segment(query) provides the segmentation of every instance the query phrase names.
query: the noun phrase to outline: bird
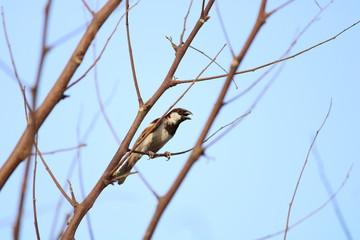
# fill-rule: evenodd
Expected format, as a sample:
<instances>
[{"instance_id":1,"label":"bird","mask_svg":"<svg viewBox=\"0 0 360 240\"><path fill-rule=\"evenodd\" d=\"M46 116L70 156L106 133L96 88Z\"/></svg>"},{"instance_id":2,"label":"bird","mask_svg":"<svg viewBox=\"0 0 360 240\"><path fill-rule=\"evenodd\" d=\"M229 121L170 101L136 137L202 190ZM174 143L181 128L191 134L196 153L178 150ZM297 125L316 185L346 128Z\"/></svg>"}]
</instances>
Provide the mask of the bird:
<instances>
[{"instance_id":1,"label":"bird","mask_svg":"<svg viewBox=\"0 0 360 240\"><path fill-rule=\"evenodd\" d=\"M193 114L190 111L183 108L175 108L168 113L164 118L160 120L158 126L151 130L152 127L156 124L159 119L159 117L153 121L145 128L136 141L134 145L136 151L149 153L150 157L164 146L175 134L179 126L183 121L192 119L188 116ZM124 183L128 175L125 174L130 173L130 172L137 162L142 156L143 154L136 153L132 153L129 157L123 164L120 169L120 170L114 173L113 177L125 176L118 179L118 184L120 185Z\"/></svg>"}]
</instances>

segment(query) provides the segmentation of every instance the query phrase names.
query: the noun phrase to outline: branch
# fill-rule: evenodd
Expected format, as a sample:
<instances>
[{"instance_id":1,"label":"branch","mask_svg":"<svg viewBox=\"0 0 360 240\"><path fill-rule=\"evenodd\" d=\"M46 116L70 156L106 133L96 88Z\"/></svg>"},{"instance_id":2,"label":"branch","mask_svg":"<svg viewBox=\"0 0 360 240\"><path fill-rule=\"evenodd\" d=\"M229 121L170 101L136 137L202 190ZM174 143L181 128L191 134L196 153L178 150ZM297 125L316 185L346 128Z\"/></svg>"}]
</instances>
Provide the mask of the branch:
<instances>
[{"instance_id":1,"label":"branch","mask_svg":"<svg viewBox=\"0 0 360 240\"><path fill-rule=\"evenodd\" d=\"M163 153L154 153L150 154L149 152L143 152L134 150L131 152L145 155L147 155L152 158L165 157L169 158L169 156L172 156L184 154L193 150L194 148L194 147L183 151L172 153L167 152ZM221 131L226 128L236 123L241 119L245 117L251 113L250 111L238 117L234 120L231 122L221 127L204 140L203 143L205 143ZM127 150L130 151L131 151L131 149Z\"/></svg>"},{"instance_id":2,"label":"branch","mask_svg":"<svg viewBox=\"0 0 360 240\"><path fill-rule=\"evenodd\" d=\"M27 160L24 172L20 195L17 218L16 219L13 230L13 236L14 240L19 240L22 216L23 216L24 203L25 195L26 197L27 185L28 178L30 167L31 159L30 156Z\"/></svg>"},{"instance_id":3,"label":"branch","mask_svg":"<svg viewBox=\"0 0 360 240\"><path fill-rule=\"evenodd\" d=\"M100 11L95 14L93 19L73 53L63 71L43 102L35 112L34 127L28 125L13 151L0 170L0 191L10 176L20 163L31 154L30 150L33 142L34 136L56 105L65 97L64 93L71 78L81 63L85 54L100 28L105 21L116 8L120 4L121 0L109 0Z\"/></svg>"},{"instance_id":4,"label":"branch","mask_svg":"<svg viewBox=\"0 0 360 240\"><path fill-rule=\"evenodd\" d=\"M85 7L90 13L93 17L95 14L94 12L89 6L85 0L82 0L83 3Z\"/></svg>"},{"instance_id":5,"label":"branch","mask_svg":"<svg viewBox=\"0 0 360 240\"><path fill-rule=\"evenodd\" d=\"M152 107L162 95L171 85L172 78L180 63L191 43L200 29L206 21L206 17L200 17L184 44L180 47L176 53L175 58L168 72L160 86L154 94L139 110L129 130L115 154L107 167L98 181L84 201L78 205L70 222L62 237L64 239L74 239L75 232L78 226L85 215L92 206L102 191L108 184L112 176L113 170L125 154L126 153L130 143L142 121ZM210 0L204 10L202 15L207 16L215 0Z\"/></svg>"},{"instance_id":6,"label":"branch","mask_svg":"<svg viewBox=\"0 0 360 240\"><path fill-rule=\"evenodd\" d=\"M89 73L92 68L94 68L97 63L101 58L106 49L108 44L117 30L117 29L125 14L123 14L119 19L116 24L111 34L110 35L107 39L99 55L95 60L91 66L86 70L82 76L81 76L75 81L70 84L66 87L66 90L72 87L79 82ZM136 6L140 0L138 0L129 10ZM123 0L119 0L121 1Z\"/></svg>"},{"instance_id":7,"label":"branch","mask_svg":"<svg viewBox=\"0 0 360 240\"><path fill-rule=\"evenodd\" d=\"M227 43L227 44L229 47L232 57L235 58L235 53L232 47L229 36L228 35L226 30L225 25L222 18L219 7L219 2L217 1L215 5L215 7L218 18L221 28L223 34Z\"/></svg>"},{"instance_id":8,"label":"branch","mask_svg":"<svg viewBox=\"0 0 360 240\"><path fill-rule=\"evenodd\" d=\"M34 222L35 230L37 239L40 240L40 235L38 223L37 216L36 198L36 183L37 165L37 155L36 153L34 160L33 178L33 187L32 196L33 204ZM36 142L35 144L37 144Z\"/></svg>"},{"instance_id":9,"label":"branch","mask_svg":"<svg viewBox=\"0 0 360 240\"><path fill-rule=\"evenodd\" d=\"M292 206L294 202L301 179L309 158L309 156L314 145L318 135L325 124L329 116L331 109L332 105L332 101L331 100L330 105L328 111L320 127L317 131L310 146L302 168L296 184L292 198L290 203L289 204L288 212L287 217L285 230L284 235L284 240L286 240L287 234L289 227L289 223L292 207Z\"/></svg>"},{"instance_id":10,"label":"branch","mask_svg":"<svg viewBox=\"0 0 360 240\"><path fill-rule=\"evenodd\" d=\"M41 153L36 144L34 144L34 146L41 160L49 174L52 179L57 187L63 195L74 208L78 205L78 203L69 197L59 183L56 179L54 175L48 166Z\"/></svg>"},{"instance_id":11,"label":"branch","mask_svg":"<svg viewBox=\"0 0 360 240\"><path fill-rule=\"evenodd\" d=\"M323 164L323 162L317 149L315 144L312 152L317 163L319 175L326 190L330 198L334 193L334 192L330 182L326 174ZM331 201L333 208L334 212L345 235L347 239L354 239L349 228L346 223L346 221L341 211L340 207L336 198L335 198ZM352 167L353 166L351 166L350 171Z\"/></svg>"},{"instance_id":12,"label":"branch","mask_svg":"<svg viewBox=\"0 0 360 240\"><path fill-rule=\"evenodd\" d=\"M129 24L129 0L126 0L126 30L128 47L130 60L132 73L137 96L138 98L139 106L140 108L143 104L143 102L138 84L135 67L132 48L131 44Z\"/></svg>"},{"instance_id":13,"label":"branch","mask_svg":"<svg viewBox=\"0 0 360 240\"><path fill-rule=\"evenodd\" d=\"M202 51L192 46L189 47L191 48L198 52L202 54L209 59L212 60L212 58ZM226 69L221 66L220 64L215 61L214 62L215 64L226 73L227 73ZM238 89L238 87L234 79L232 79L232 80L234 84L236 89ZM177 83L173 84L174 86L178 84L175 84ZM226 47L226 44L225 45Z\"/></svg>"},{"instance_id":14,"label":"branch","mask_svg":"<svg viewBox=\"0 0 360 240\"><path fill-rule=\"evenodd\" d=\"M66 148L56 150L47 152L42 152L42 155L46 155L55 154L61 152L63 152L75 150L80 148L83 147L88 146L85 144L79 144L78 146ZM31 155L35 155L38 153L34 152L32 153L31 154Z\"/></svg>"},{"instance_id":15,"label":"branch","mask_svg":"<svg viewBox=\"0 0 360 240\"><path fill-rule=\"evenodd\" d=\"M193 0L191 0L189 5L188 10L184 18L183 30L180 36L180 40L179 45L180 47L183 43L183 38L185 34L186 30L186 26L188 17L190 13L191 8L193 3Z\"/></svg>"},{"instance_id":16,"label":"branch","mask_svg":"<svg viewBox=\"0 0 360 240\"><path fill-rule=\"evenodd\" d=\"M8 37L6 25L5 18L3 10L3 6L1 9L2 19L2 23L4 31L5 38L11 61L14 74L20 88L23 98L25 104L25 108L26 110L26 106L30 111L31 109L31 108L27 100L26 101L25 91L23 91L23 85L21 81L16 67L14 58L11 47L9 37Z\"/></svg>"},{"instance_id":17,"label":"branch","mask_svg":"<svg viewBox=\"0 0 360 240\"><path fill-rule=\"evenodd\" d=\"M271 65L291 59L296 57L302 54L320 46L335 39L341 35L342 34L359 24L360 22L359 20L348 27L338 33L332 37L325 40L306 49L299 52L288 57L273 61L257 67L242 71L237 71L239 72L234 73L234 75L237 75L256 71L257 70L267 67ZM219 75L210 77L202 78L196 80L197 82L211 80L219 78L227 77L229 74L222 74L224 75ZM189 83L193 82L195 80L191 79L193 80L176 80L172 82L174 86L178 84Z\"/></svg>"},{"instance_id":18,"label":"branch","mask_svg":"<svg viewBox=\"0 0 360 240\"><path fill-rule=\"evenodd\" d=\"M345 177L345 178L336 192L335 192L320 206L301 219L296 222L290 226L288 227L288 231L292 229L298 225L302 223L311 217L319 212L324 208L331 202L332 202L339 193L342 190L350 176L351 170L352 172L353 165L351 165ZM281 231L276 232L260 238L255 239L257 240L263 240L271 238L279 235L285 232L285 230L281 230Z\"/></svg>"},{"instance_id":19,"label":"branch","mask_svg":"<svg viewBox=\"0 0 360 240\"><path fill-rule=\"evenodd\" d=\"M261 27L265 22L267 15L265 11L266 0L263 0L260 7L258 16L254 27L244 46L239 54L232 61L229 73L218 98L213 109L203 130L194 148L185 165L172 185L167 193L162 197L160 197L157 207L150 223L144 235L144 239L151 239L152 236L165 209L168 205L189 171L192 166L196 161L203 153L203 149L202 144L207 134L222 106L223 101L228 90L232 79L235 73L247 52L254 39ZM210 0L208 4L210 4Z\"/></svg>"}]
</instances>

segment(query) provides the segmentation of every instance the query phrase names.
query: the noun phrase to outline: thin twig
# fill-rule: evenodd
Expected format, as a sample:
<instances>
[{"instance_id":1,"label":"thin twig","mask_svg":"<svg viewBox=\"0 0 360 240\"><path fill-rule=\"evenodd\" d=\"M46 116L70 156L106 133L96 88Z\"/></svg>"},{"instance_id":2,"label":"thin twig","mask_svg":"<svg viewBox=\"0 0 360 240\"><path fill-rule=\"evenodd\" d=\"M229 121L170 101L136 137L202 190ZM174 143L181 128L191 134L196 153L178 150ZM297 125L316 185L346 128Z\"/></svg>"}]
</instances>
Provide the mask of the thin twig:
<instances>
[{"instance_id":1,"label":"thin twig","mask_svg":"<svg viewBox=\"0 0 360 240\"><path fill-rule=\"evenodd\" d=\"M131 151L127 153L127 154L116 166L113 170L115 172L127 159L134 151L145 139L152 131L154 129L159 125L161 121L170 110L186 95L188 91L192 88L196 81L193 81L193 83L189 85L181 95L176 99L174 103L169 106L169 107L165 112L158 120L157 122L153 124L153 126L149 129L148 133L144 135L140 141L135 145L133 147ZM198 75L195 79L195 80L201 76L210 66L216 59L225 47L227 45L224 45L219 51L216 55L208 64Z\"/></svg>"},{"instance_id":2,"label":"thin twig","mask_svg":"<svg viewBox=\"0 0 360 240\"><path fill-rule=\"evenodd\" d=\"M281 55L280 59L284 59L291 51L298 42L305 32L310 28L313 23L315 23L318 18L323 12L332 2L331 0L321 11L320 11L313 17L311 21L309 21L307 25L298 33L294 39L290 44L287 50ZM233 97L226 102L226 104L228 104L236 100L241 97L247 93L254 87L271 71L275 68L277 64L272 64L268 70L266 71L255 81L248 87L243 91L237 95ZM275 80L274 76L273 79L267 84L266 88L268 88ZM281 69L283 66L285 65L281 65ZM256 101L254 103L256 106ZM280 62L283 63L287 63L285 62ZM278 71L277 75L280 71ZM276 8L279 9L280 7ZM260 95L258 98L259 99Z\"/></svg>"},{"instance_id":3,"label":"thin twig","mask_svg":"<svg viewBox=\"0 0 360 240\"><path fill-rule=\"evenodd\" d=\"M138 175L145 185L150 191L154 196L157 199L159 199L159 195L157 193L145 177L140 171L136 165L134 167L136 173L137 171Z\"/></svg>"},{"instance_id":4,"label":"thin twig","mask_svg":"<svg viewBox=\"0 0 360 240\"><path fill-rule=\"evenodd\" d=\"M296 0L287 0L289 1L285 2L279 6L268 13L267 12L267 17L271 16L272 14L282 9L294 1Z\"/></svg>"},{"instance_id":5,"label":"thin twig","mask_svg":"<svg viewBox=\"0 0 360 240\"><path fill-rule=\"evenodd\" d=\"M285 230L284 235L284 240L286 240L287 234L289 227L289 223L291 214L292 206L294 202L297 191L302 178L303 173L307 164L311 151L319 134L326 122L330 114L332 105L332 101L331 99L328 111L320 127L317 131L313 139L308 151L302 168L300 173L294 190L293 195L289 204L288 212L287 217Z\"/></svg>"},{"instance_id":6,"label":"thin twig","mask_svg":"<svg viewBox=\"0 0 360 240\"><path fill-rule=\"evenodd\" d=\"M63 152L75 150L80 148L83 147L87 146L87 144L79 144L78 146L66 148L56 150L47 152L42 152L42 155L49 155L58 153ZM32 153L31 154L31 155L35 155L38 153L34 152Z\"/></svg>"},{"instance_id":7,"label":"thin twig","mask_svg":"<svg viewBox=\"0 0 360 240\"><path fill-rule=\"evenodd\" d=\"M183 43L183 38L186 31L186 25L188 17L190 13L191 8L193 3L193 0L191 0L186 14L184 18L184 21L182 33L181 32L179 45L180 47Z\"/></svg>"},{"instance_id":8,"label":"thin twig","mask_svg":"<svg viewBox=\"0 0 360 240\"><path fill-rule=\"evenodd\" d=\"M75 211L70 223L63 235L63 239L73 239L77 228L84 217L101 193L107 186L108 180L111 179L115 166L119 163L126 153L131 141L133 138L139 126L145 117L164 92L169 88L174 75L190 45L199 31L204 25L206 21L206 17L197 21L182 47L178 51L162 83L152 96L138 112L132 124L119 147L104 171L102 175L88 195ZM214 0L210 0L204 10L202 15L207 16L213 4Z\"/></svg>"},{"instance_id":9,"label":"thin twig","mask_svg":"<svg viewBox=\"0 0 360 240\"><path fill-rule=\"evenodd\" d=\"M146 231L143 239L147 240L151 238L153 234L164 211L172 199L186 176L193 165L199 157L203 154L204 150L202 144L222 106L223 106L223 101L231 83L231 79L233 78L234 74L238 68L248 50L250 46L254 40L261 27L265 22L267 16L265 11L266 1L267 0L263 0L260 7L258 16L255 24L244 46L239 54L233 59L228 76L219 95L207 122L204 127L198 139L194 148L184 166L180 172L172 185L168 191L164 196L160 198L157 206L151 221ZM208 4L206 9L210 9L214 1L209 0Z\"/></svg>"},{"instance_id":10,"label":"thin twig","mask_svg":"<svg viewBox=\"0 0 360 240\"><path fill-rule=\"evenodd\" d=\"M322 10L322 8L316 0L314 0L314 1L319 8L320 9Z\"/></svg>"},{"instance_id":11,"label":"thin twig","mask_svg":"<svg viewBox=\"0 0 360 240\"><path fill-rule=\"evenodd\" d=\"M76 80L67 86L66 89L67 90L75 85L83 79L97 63L101 58L106 49L108 44L117 30L118 27L121 21L125 15L127 13L124 13L119 19L114 28L112 32L107 39L99 55L88 69ZM138 0L135 4L130 7L129 10L130 10L137 5L140 1L141 0Z\"/></svg>"},{"instance_id":12,"label":"thin twig","mask_svg":"<svg viewBox=\"0 0 360 240\"><path fill-rule=\"evenodd\" d=\"M241 71L236 72L234 75L242 74L250 72L253 72L262 68L284 61L294 58L319 46L331 41L335 39L342 34L355 26L360 23L360 21L358 21L346 28L332 37L327 39L328 40L323 41L308 48L290 56L285 58L270 62L266 64L253 68L247 70ZM229 75L227 74L222 74L224 75L219 75L205 78L201 78L196 80L197 82L202 81L212 80L214 79L226 77ZM172 83L173 86L184 83L190 83L194 81L193 79L191 80L174 80Z\"/></svg>"},{"instance_id":13,"label":"thin twig","mask_svg":"<svg viewBox=\"0 0 360 240\"><path fill-rule=\"evenodd\" d=\"M221 131L226 128L234 124L251 113L250 111L238 117L234 120L222 126L208 137L202 142L205 143ZM151 158L166 157L170 156L181 155L191 151L195 148L194 147L183 151L172 153L157 153L151 154ZM149 152L143 152L134 150L133 152L136 153L150 156ZM130 152L130 149L129 150Z\"/></svg>"},{"instance_id":14,"label":"thin twig","mask_svg":"<svg viewBox=\"0 0 360 240\"><path fill-rule=\"evenodd\" d=\"M72 200L66 193L57 180L48 166L42 155L42 154L36 145L34 145L35 148L41 160L49 174L55 184L60 191L63 195L73 207L75 207L79 204L78 203Z\"/></svg>"},{"instance_id":15,"label":"thin twig","mask_svg":"<svg viewBox=\"0 0 360 240\"><path fill-rule=\"evenodd\" d=\"M30 155L34 137L36 133L57 104L65 97L64 93L70 80L80 65L92 41L105 21L116 8L120 4L121 0L113 0L105 3L103 7L98 11L75 49L66 65L50 91L48 93L43 102L36 111L34 121L29 121L32 123L27 126L9 157L8 158L0 169L0 190L5 184L10 176L22 161Z\"/></svg>"},{"instance_id":16,"label":"thin twig","mask_svg":"<svg viewBox=\"0 0 360 240\"><path fill-rule=\"evenodd\" d=\"M37 154L35 154L34 161L33 178L32 187L33 185L32 198L33 202L34 224L36 236L38 240L41 240L40 235L38 223L37 216L36 198L36 183L37 165ZM37 145L37 140L36 138L35 144Z\"/></svg>"},{"instance_id":17,"label":"thin twig","mask_svg":"<svg viewBox=\"0 0 360 240\"><path fill-rule=\"evenodd\" d=\"M9 37L8 37L6 25L5 18L4 14L3 7L1 7L2 23L4 31L5 38L11 61L11 62L15 77L17 81L23 97L24 103L25 103L27 108L31 111L31 108L27 100L26 101L25 91L22 89L24 88L19 76L16 66L10 43Z\"/></svg>"},{"instance_id":18,"label":"thin twig","mask_svg":"<svg viewBox=\"0 0 360 240\"><path fill-rule=\"evenodd\" d=\"M305 221L319 212L335 199L336 196L338 195L345 185L347 181L348 180L353 167L353 165L351 165L345 177L345 178L338 189L320 206L290 226L288 227L288 231L292 229ZM285 230L281 230L281 231L276 232L260 238L255 239L258 240L262 240L269 239L273 237L277 236L285 232Z\"/></svg>"},{"instance_id":19,"label":"thin twig","mask_svg":"<svg viewBox=\"0 0 360 240\"><path fill-rule=\"evenodd\" d=\"M317 149L316 145L315 145L312 152L317 163L320 178L330 198L334 193L334 192L330 182L326 175L325 168L324 170L323 162ZM333 208L334 212L345 235L347 240L351 240L354 239L349 228L346 223L346 221L341 211L340 207L336 198L335 198L331 201Z\"/></svg>"},{"instance_id":20,"label":"thin twig","mask_svg":"<svg viewBox=\"0 0 360 240\"><path fill-rule=\"evenodd\" d=\"M27 187L28 176L30 169L31 157L29 156L26 162L26 165L24 171L24 176L22 184L20 198L18 212L16 221L14 227L13 232L13 236L15 240L18 240L19 238L21 226L22 214L23 216L24 200L26 195ZM27 107L26 105L27 101L25 91L25 86L24 89L24 96L24 105L25 117L28 125L29 118L28 120ZM34 211L35 217L36 215Z\"/></svg>"},{"instance_id":21,"label":"thin twig","mask_svg":"<svg viewBox=\"0 0 360 240\"><path fill-rule=\"evenodd\" d=\"M13 236L14 240L19 240L20 238L21 220L22 220L24 204L27 188L27 184L28 178L31 162L31 157L29 157L26 162L26 165L24 171L22 185L21 189L20 198L17 215L13 230Z\"/></svg>"},{"instance_id":22,"label":"thin twig","mask_svg":"<svg viewBox=\"0 0 360 240\"><path fill-rule=\"evenodd\" d=\"M94 12L89 6L85 0L82 0L83 3L85 7L90 13L93 17L95 14Z\"/></svg>"},{"instance_id":23,"label":"thin twig","mask_svg":"<svg viewBox=\"0 0 360 240\"><path fill-rule=\"evenodd\" d=\"M78 174L80 189L82 199L84 199L86 196L85 186L83 174L83 169L82 164L81 153L80 148L79 148L76 153L76 157L78 165ZM96 239L95 238L93 231L92 223L91 222L90 214L89 212L86 216L87 227L88 227L90 238L92 240ZM80 127L81 125L82 116L80 113L80 116L78 120L77 129L76 127L77 142L80 143L81 141ZM96 72L95 70L94 73Z\"/></svg>"},{"instance_id":24,"label":"thin twig","mask_svg":"<svg viewBox=\"0 0 360 240\"><path fill-rule=\"evenodd\" d=\"M68 224L69 223L69 219L71 215L70 213L67 213L64 218L64 220L61 228L60 229L59 233L57 235L56 239L62 239L62 236L64 232L64 230Z\"/></svg>"},{"instance_id":25,"label":"thin twig","mask_svg":"<svg viewBox=\"0 0 360 240\"><path fill-rule=\"evenodd\" d=\"M94 79L96 95L98 104L99 104L100 110L112 134L115 138L118 143L120 142L120 140L116 133L116 132L111 123L110 119L107 114L104 107L102 100L101 101L99 82L98 84L97 69L95 65L94 70ZM93 51L95 57L95 45L93 45Z\"/></svg>"},{"instance_id":26,"label":"thin twig","mask_svg":"<svg viewBox=\"0 0 360 240\"><path fill-rule=\"evenodd\" d=\"M73 191L72 185L69 179L67 179L67 183L68 183L71 196L71 198L73 202L77 202L76 199L75 195Z\"/></svg>"},{"instance_id":27,"label":"thin twig","mask_svg":"<svg viewBox=\"0 0 360 240\"><path fill-rule=\"evenodd\" d=\"M128 47L129 54L131 66L132 75L133 75L134 84L136 92L138 99L139 106L140 108L143 104L143 101L141 95L138 83L136 74L135 65L132 48L131 43L130 31L129 20L129 0L126 0L126 24L125 22L126 28L126 32Z\"/></svg>"},{"instance_id":28,"label":"thin twig","mask_svg":"<svg viewBox=\"0 0 360 240\"><path fill-rule=\"evenodd\" d=\"M118 144L120 145L121 142L109 118L105 109L105 107L101 97L100 92L97 74L97 69L95 65L94 67L94 78L96 93L97 98L101 113L105 120L107 125ZM158 196L154 189L151 186L143 175L139 172L139 175L141 179L149 189L155 196L157 198L159 197ZM95 52L96 46L95 48L95 43L94 41L93 48L93 52L95 58ZM136 74L134 80L136 87L137 85ZM143 103L140 95L137 96L140 97L139 101L141 102L141 106ZM131 10L127 8L126 13L127 13ZM88 219L88 223L90 224L90 219ZM130 54L132 58L132 50ZM90 235L92 235L92 231L90 231ZM140 92L137 93L140 94Z\"/></svg>"},{"instance_id":29,"label":"thin twig","mask_svg":"<svg viewBox=\"0 0 360 240\"><path fill-rule=\"evenodd\" d=\"M38 66L37 75L36 73L35 83L31 90L32 90L33 104L32 104L33 109L36 109L36 103L38 90L42 73L45 58L49 50L49 48L47 45L47 37L49 17L50 10L52 2L52 0L48 0L44 10L44 21L42 34L41 51L40 58Z\"/></svg>"},{"instance_id":30,"label":"thin twig","mask_svg":"<svg viewBox=\"0 0 360 240\"><path fill-rule=\"evenodd\" d=\"M221 28L222 31L230 51L233 58L235 58L235 53L233 49L231 44L230 39L226 30L225 25L222 18L219 7L219 4L217 0L215 3L215 7L216 11L219 21Z\"/></svg>"},{"instance_id":31,"label":"thin twig","mask_svg":"<svg viewBox=\"0 0 360 240\"><path fill-rule=\"evenodd\" d=\"M196 51L197 51L202 54L209 59L212 60L210 56L207 55L207 54L200 50L192 46L189 47L193 49ZM215 61L213 62L226 73L228 73L226 69L221 66L220 64ZM234 79L232 79L232 80L234 84L236 89L238 89L238 87Z\"/></svg>"}]
</instances>

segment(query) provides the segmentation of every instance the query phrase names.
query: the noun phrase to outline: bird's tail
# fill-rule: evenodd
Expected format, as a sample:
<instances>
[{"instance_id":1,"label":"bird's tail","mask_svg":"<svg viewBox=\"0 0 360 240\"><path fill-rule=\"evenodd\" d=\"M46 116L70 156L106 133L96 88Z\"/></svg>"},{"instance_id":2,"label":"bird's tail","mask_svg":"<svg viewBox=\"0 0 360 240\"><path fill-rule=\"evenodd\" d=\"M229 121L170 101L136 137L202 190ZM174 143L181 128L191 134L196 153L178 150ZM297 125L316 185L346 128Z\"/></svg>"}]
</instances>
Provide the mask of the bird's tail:
<instances>
[{"instance_id":1,"label":"bird's tail","mask_svg":"<svg viewBox=\"0 0 360 240\"><path fill-rule=\"evenodd\" d=\"M120 169L120 170L115 173L115 177L120 177L118 176L126 175L118 180L118 184L120 185L124 183L128 175L126 174L130 172L135 165L137 161L141 158L142 155L138 154L132 154L126 162L124 162L124 163Z\"/></svg>"}]
</instances>

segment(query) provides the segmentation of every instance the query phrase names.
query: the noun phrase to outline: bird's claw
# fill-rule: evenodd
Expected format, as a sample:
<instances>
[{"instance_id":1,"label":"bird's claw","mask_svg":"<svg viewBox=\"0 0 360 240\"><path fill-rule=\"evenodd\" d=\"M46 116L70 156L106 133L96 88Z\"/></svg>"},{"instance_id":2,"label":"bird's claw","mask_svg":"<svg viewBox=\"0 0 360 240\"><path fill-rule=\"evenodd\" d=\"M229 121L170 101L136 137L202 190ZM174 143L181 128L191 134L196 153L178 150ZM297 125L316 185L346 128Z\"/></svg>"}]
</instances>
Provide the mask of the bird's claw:
<instances>
[{"instance_id":1,"label":"bird's claw","mask_svg":"<svg viewBox=\"0 0 360 240\"><path fill-rule=\"evenodd\" d=\"M169 161L171 157L171 153L167 151L164 153L166 158L167 158L167 161Z\"/></svg>"},{"instance_id":2,"label":"bird's claw","mask_svg":"<svg viewBox=\"0 0 360 240\"><path fill-rule=\"evenodd\" d=\"M148 151L148 155L150 159L153 159L155 155L155 153L151 151Z\"/></svg>"}]
</instances>

